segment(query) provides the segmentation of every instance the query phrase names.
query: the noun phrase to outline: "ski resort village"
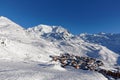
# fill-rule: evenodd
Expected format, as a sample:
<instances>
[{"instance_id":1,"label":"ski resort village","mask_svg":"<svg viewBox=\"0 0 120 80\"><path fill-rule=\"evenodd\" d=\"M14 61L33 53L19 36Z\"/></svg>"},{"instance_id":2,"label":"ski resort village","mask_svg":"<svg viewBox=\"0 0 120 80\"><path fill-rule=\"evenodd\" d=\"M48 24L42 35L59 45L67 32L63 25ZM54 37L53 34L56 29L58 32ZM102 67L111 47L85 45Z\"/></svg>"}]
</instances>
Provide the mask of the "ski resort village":
<instances>
[{"instance_id":1,"label":"ski resort village","mask_svg":"<svg viewBox=\"0 0 120 80\"><path fill-rule=\"evenodd\" d=\"M119 33L113 34L115 33L106 33L90 34L84 33L77 35L75 35L71 33L66 29L61 26L54 26L44 25L42 24L32 27L26 29L6 17L2 16L0 16L0 80L120 80L120 35Z\"/></svg>"}]
</instances>

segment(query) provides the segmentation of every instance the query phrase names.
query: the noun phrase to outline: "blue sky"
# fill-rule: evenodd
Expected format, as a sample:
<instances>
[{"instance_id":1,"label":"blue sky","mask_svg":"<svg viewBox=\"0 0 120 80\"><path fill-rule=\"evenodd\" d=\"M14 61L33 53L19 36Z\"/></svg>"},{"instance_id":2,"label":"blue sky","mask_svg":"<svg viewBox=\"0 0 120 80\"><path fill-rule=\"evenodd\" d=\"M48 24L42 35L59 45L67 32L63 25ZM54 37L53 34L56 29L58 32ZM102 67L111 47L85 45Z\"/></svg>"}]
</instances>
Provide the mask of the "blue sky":
<instances>
[{"instance_id":1,"label":"blue sky","mask_svg":"<svg viewBox=\"0 0 120 80\"><path fill-rule=\"evenodd\" d=\"M67 29L72 33L74 34L85 33L97 33L101 32L112 33L120 33L120 0L0 0L0 14L1 16L5 16L9 18L18 24L26 28L34 26L41 24L54 25L60 25Z\"/></svg>"}]
</instances>

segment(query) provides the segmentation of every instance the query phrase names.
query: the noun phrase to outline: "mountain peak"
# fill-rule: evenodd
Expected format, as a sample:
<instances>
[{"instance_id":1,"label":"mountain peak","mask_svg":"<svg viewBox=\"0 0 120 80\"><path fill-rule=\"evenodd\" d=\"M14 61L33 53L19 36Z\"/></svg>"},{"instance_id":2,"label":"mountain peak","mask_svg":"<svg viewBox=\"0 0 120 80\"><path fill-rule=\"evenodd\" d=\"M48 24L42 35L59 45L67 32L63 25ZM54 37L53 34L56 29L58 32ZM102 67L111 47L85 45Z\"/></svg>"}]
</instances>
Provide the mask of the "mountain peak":
<instances>
[{"instance_id":1,"label":"mountain peak","mask_svg":"<svg viewBox=\"0 0 120 80\"><path fill-rule=\"evenodd\" d=\"M68 38L74 36L72 34L68 32L69 31L60 26L52 26L40 24L41 25L36 26L32 28L28 28L28 30L26 31L31 32L39 36L41 36L47 38L51 37L55 39L59 39Z\"/></svg>"},{"instance_id":2,"label":"mountain peak","mask_svg":"<svg viewBox=\"0 0 120 80\"><path fill-rule=\"evenodd\" d=\"M16 25L18 25L6 17L2 16L0 16L0 26L3 26L12 24L13 26L13 24Z\"/></svg>"},{"instance_id":3,"label":"mountain peak","mask_svg":"<svg viewBox=\"0 0 120 80\"><path fill-rule=\"evenodd\" d=\"M9 19L7 17L1 16L0 15L0 19Z\"/></svg>"},{"instance_id":4,"label":"mountain peak","mask_svg":"<svg viewBox=\"0 0 120 80\"><path fill-rule=\"evenodd\" d=\"M11 20L3 16L0 16L0 34L10 36L19 36L17 35L21 36L22 35L22 37L25 32L22 27ZM21 34L21 33L22 33L23 34Z\"/></svg>"},{"instance_id":5,"label":"mountain peak","mask_svg":"<svg viewBox=\"0 0 120 80\"><path fill-rule=\"evenodd\" d=\"M29 30L33 30L37 32L48 33L52 32L57 33L69 32L67 30L60 26L52 26L41 24L32 28L27 29Z\"/></svg>"},{"instance_id":6,"label":"mountain peak","mask_svg":"<svg viewBox=\"0 0 120 80\"><path fill-rule=\"evenodd\" d=\"M41 32L43 35L43 33L47 33L52 32L52 27L48 25L45 25L41 24L37 26L36 25L33 29L35 30L33 31Z\"/></svg>"},{"instance_id":7,"label":"mountain peak","mask_svg":"<svg viewBox=\"0 0 120 80\"><path fill-rule=\"evenodd\" d=\"M11 21L11 20L6 17L2 16L0 16L0 20Z\"/></svg>"}]
</instances>

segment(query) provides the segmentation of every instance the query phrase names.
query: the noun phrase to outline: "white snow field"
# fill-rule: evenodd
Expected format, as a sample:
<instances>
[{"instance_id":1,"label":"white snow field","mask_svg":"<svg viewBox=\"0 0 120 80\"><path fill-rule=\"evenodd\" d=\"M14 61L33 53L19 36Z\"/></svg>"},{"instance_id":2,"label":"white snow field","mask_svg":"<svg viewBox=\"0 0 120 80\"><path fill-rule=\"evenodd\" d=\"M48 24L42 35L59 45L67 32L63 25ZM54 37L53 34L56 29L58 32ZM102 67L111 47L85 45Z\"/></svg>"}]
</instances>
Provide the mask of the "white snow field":
<instances>
[{"instance_id":1,"label":"white snow field","mask_svg":"<svg viewBox=\"0 0 120 80\"><path fill-rule=\"evenodd\" d=\"M79 69L75 69L71 67L62 68L59 62L52 62L50 57L48 56L53 55L59 55L64 53L75 54L73 55L83 56L87 56L95 58L103 61L104 62L104 66L102 68L110 70L115 70L115 67L119 67L120 61L120 54L118 50L119 50L120 46L119 40L117 35L116 37L118 38L115 38L115 34L111 36L111 33L108 37L108 34L100 35L99 40L95 35L91 35L94 37L90 38L92 36L90 35L83 34L79 35L74 35L69 32L65 29L59 26L57 26L39 25L31 28L25 29L12 21L5 17L1 16L0 19L0 80L115 80L113 79L109 79L103 75L97 72L93 71L83 70ZM112 39L112 36L115 40L109 40L109 43L107 43L107 39L105 38L107 35L107 38ZM111 44L112 44L115 43L117 44L114 44L114 49L112 48L111 50ZM115 51L115 46L119 47L118 48L117 47ZM99 42L94 42L97 40Z\"/></svg>"}]
</instances>

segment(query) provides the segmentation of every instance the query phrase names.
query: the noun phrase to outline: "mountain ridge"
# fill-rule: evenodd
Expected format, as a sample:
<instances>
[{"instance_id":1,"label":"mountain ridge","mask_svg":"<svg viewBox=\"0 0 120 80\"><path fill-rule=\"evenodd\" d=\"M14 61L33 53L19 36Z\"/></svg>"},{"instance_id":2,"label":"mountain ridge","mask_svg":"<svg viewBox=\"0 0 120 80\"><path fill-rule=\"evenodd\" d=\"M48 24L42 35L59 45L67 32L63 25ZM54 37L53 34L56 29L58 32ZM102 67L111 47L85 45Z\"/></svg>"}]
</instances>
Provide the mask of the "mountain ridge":
<instances>
[{"instance_id":1,"label":"mountain ridge","mask_svg":"<svg viewBox=\"0 0 120 80\"><path fill-rule=\"evenodd\" d=\"M36 35L41 36L45 38L51 37L58 40L59 39L66 39L72 37L73 35L67 31L67 30L60 26L50 26L41 24L41 25L36 26L32 28L28 28L27 31L30 33L31 32L35 34Z\"/></svg>"},{"instance_id":2,"label":"mountain ridge","mask_svg":"<svg viewBox=\"0 0 120 80\"><path fill-rule=\"evenodd\" d=\"M116 33L112 34L114 33L105 33L107 34L103 33L105 34L90 34L80 35L79 37L88 42L95 43L105 46L111 50L117 53L120 53L119 49L120 47L119 42L120 44L120 33L114 34Z\"/></svg>"}]
</instances>

